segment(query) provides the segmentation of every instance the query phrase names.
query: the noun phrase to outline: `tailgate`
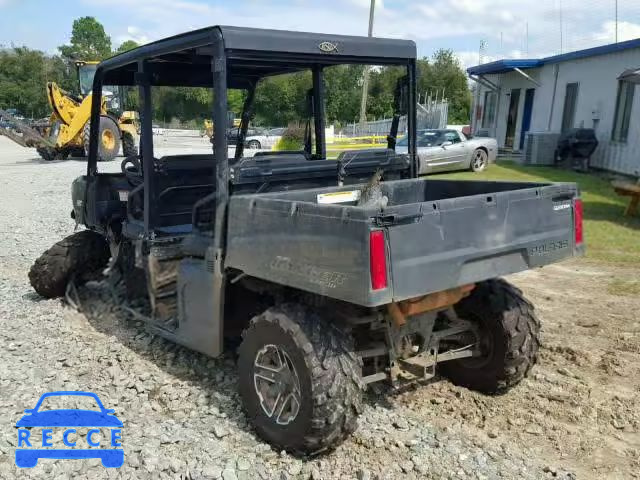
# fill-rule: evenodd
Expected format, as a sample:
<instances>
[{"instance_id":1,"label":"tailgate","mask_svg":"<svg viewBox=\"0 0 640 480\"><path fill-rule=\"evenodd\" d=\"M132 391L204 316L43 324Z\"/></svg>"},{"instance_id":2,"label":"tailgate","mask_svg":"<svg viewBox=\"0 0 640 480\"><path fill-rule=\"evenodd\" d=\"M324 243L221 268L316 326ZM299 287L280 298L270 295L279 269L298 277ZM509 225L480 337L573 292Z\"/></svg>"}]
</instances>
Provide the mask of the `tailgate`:
<instances>
[{"instance_id":1,"label":"tailgate","mask_svg":"<svg viewBox=\"0 0 640 480\"><path fill-rule=\"evenodd\" d=\"M582 244L576 246L574 228L574 204L579 192L573 183L544 186L391 207L390 214L379 220L382 225L386 225L394 300L398 301L421 295L549 264L582 252Z\"/></svg>"}]
</instances>

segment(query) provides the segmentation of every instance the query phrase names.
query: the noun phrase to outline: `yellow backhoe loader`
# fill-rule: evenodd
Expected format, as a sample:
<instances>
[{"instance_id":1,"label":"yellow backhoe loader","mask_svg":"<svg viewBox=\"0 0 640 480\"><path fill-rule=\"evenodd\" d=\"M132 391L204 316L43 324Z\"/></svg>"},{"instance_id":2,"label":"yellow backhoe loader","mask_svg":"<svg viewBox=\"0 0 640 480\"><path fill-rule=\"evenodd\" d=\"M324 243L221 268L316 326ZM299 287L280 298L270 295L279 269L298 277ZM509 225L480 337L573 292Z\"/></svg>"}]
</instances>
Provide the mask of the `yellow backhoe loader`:
<instances>
[{"instance_id":1,"label":"yellow backhoe loader","mask_svg":"<svg viewBox=\"0 0 640 480\"><path fill-rule=\"evenodd\" d=\"M50 82L46 86L48 100L52 110L48 125L38 131L18 120L12 119L13 131L7 130L0 132L23 146L35 147L42 158L46 160L64 159L71 155L78 157L85 156L88 151L90 117L93 79L98 62L88 61L77 61L76 65L78 73L80 96L75 96L61 89L56 83ZM138 132L138 114L133 111L121 111L123 103L121 91L118 87L107 87L103 89L99 137L99 161L111 161L119 154L121 145L124 157L137 154L136 139ZM6 117L11 117L6 111L0 110L0 114Z\"/></svg>"}]
</instances>

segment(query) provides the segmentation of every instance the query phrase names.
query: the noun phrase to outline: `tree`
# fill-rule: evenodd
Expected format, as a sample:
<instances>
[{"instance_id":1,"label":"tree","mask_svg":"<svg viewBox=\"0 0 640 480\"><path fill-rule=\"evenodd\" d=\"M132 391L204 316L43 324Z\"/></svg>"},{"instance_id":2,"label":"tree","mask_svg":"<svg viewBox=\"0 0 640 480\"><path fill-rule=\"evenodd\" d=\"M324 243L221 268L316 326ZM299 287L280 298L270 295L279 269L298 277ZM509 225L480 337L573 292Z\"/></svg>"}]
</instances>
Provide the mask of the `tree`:
<instances>
[{"instance_id":1,"label":"tree","mask_svg":"<svg viewBox=\"0 0 640 480\"><path fill-rule=\"evenodd\" d=\"M449 101L449 117L448 122L454 124L465 124L469 122L471 105L471 94L466 75L459 61L452 50L440 49L434 53L431 63L428 59L423 59L418 62L418 92L424 92L444 91L444 95Z\"/></svg>"},{"instance_id":2,"label":"tree","mask_svg":"<svg viewBox=\"0 0 640 480\"><path fill-rule=\"evenodd\" d=\"M120 44L120 45L113 54L120 54L138 47L139 45L138 43L133 40L127 40Z\"/></svg>"},{"instance_id":3,"label":"tree","mask_svg":"<svg viewBox=\"0 0 640 480\"><path fill-rule=\"evenodd\" d=\"M75 72L70 72L65 62L58 56L48 57L42 52L24 47L0 50L0 108L15 108L24 116L37 118L47 115L50 111L46 94L46 83L53 81L66 88L72 84Z\"/></svg>"},{"instance_id":4,"label":"tree","mask_svg":"<svg viewBox=\"0 0 640 480\"><path fill-rule=\"evenodd\" d=\"M63 45L58 48L62 55L68 59L87 60L102 60L111 56L111 38L105 33L104 26L93 17L86 16L76 19L73 23L70 45Z\"/></svg>"}]
</instances>

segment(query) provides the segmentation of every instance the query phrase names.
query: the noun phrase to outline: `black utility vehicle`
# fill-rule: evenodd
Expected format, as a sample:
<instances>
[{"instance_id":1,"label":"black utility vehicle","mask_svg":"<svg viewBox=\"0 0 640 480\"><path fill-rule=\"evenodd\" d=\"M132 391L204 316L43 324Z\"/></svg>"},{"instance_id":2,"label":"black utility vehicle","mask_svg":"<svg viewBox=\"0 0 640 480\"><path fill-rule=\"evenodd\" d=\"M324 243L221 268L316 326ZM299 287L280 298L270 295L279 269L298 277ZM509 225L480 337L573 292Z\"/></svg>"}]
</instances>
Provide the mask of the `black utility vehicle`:
<instances>
[{"instance_id":1,"label":"black utility vehicle","mask_svg":"<svg viewBox=\"0 0 640 480\"><path fill-rule=\"evenodd\" d=\"M437 369L455 383L485 392L502 392L520 382L537 360L540 324L521 292L498 276L548 264L582 253L582 207L575 184L456 181L416 178L416 47L409 41L229 27L210 27L154 42L101 62L95 74L87 174L73 181L73 218L88 229L67 237L42 255L29 272L33 287L45 297L63 296L68 281L104 267L111 256L111 270L120 269L132 303L154 332L213 357L222 354L224 335L243 335L238 352L239 388L246 413L259 435L278 447L301 453L317 453L336 445L355 429L365 385L383 380L394 385L432 377ZM396 112L386 148L343 152L335 161L326 158L323 70L341 64L394 65L402 72L396 90ZM303 151L263 152L243 159L243 140L249 125L256 86L266 77L300 71L311 71L310 119ZM214 102L212 117L215 129L212 155L153 156L151 88L157 86L212 87ZM102 84L138 86L142 121L140 156L125 158L121 173L97 172L98 125ZM247 90L235 158L228 158L227 90L231 88ZM408 116L408 154L394 152L400 115Z\"/></svg>"}]
</instances>

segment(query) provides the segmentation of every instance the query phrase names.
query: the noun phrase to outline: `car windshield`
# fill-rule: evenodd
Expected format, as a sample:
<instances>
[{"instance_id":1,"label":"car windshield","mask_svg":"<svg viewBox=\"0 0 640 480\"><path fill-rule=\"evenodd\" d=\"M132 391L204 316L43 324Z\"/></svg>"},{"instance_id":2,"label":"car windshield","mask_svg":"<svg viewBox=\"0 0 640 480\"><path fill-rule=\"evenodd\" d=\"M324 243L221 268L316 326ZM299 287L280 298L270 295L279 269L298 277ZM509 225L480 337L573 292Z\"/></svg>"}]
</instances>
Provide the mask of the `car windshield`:
<instances>
[{"instance_id":1,"label":"car windshield","mask_svg":"<svg viewBox=\"0 0 640 480\"><path fill-rule=\"evenodd\" d=\"M439 130L425 130L417 132L417 147L428 147L437 146L441 145L444 141L444 132ZM409 137L405 136L397 142L397 145L407 147L408 145L408 138Z\"/></svg>"},{"instance_id":2,"label":"car windshield","mask_svg":"<svg viewBox=\"0 0 640 480\"><path fill-rule=\"evenodd\" d=\"M86 395L55 395L51 396L45 397L38 409L38 412L67 409L89 410L96 411L101 411L101 410L94 397Z\"/></svg>"}]
</instances>

